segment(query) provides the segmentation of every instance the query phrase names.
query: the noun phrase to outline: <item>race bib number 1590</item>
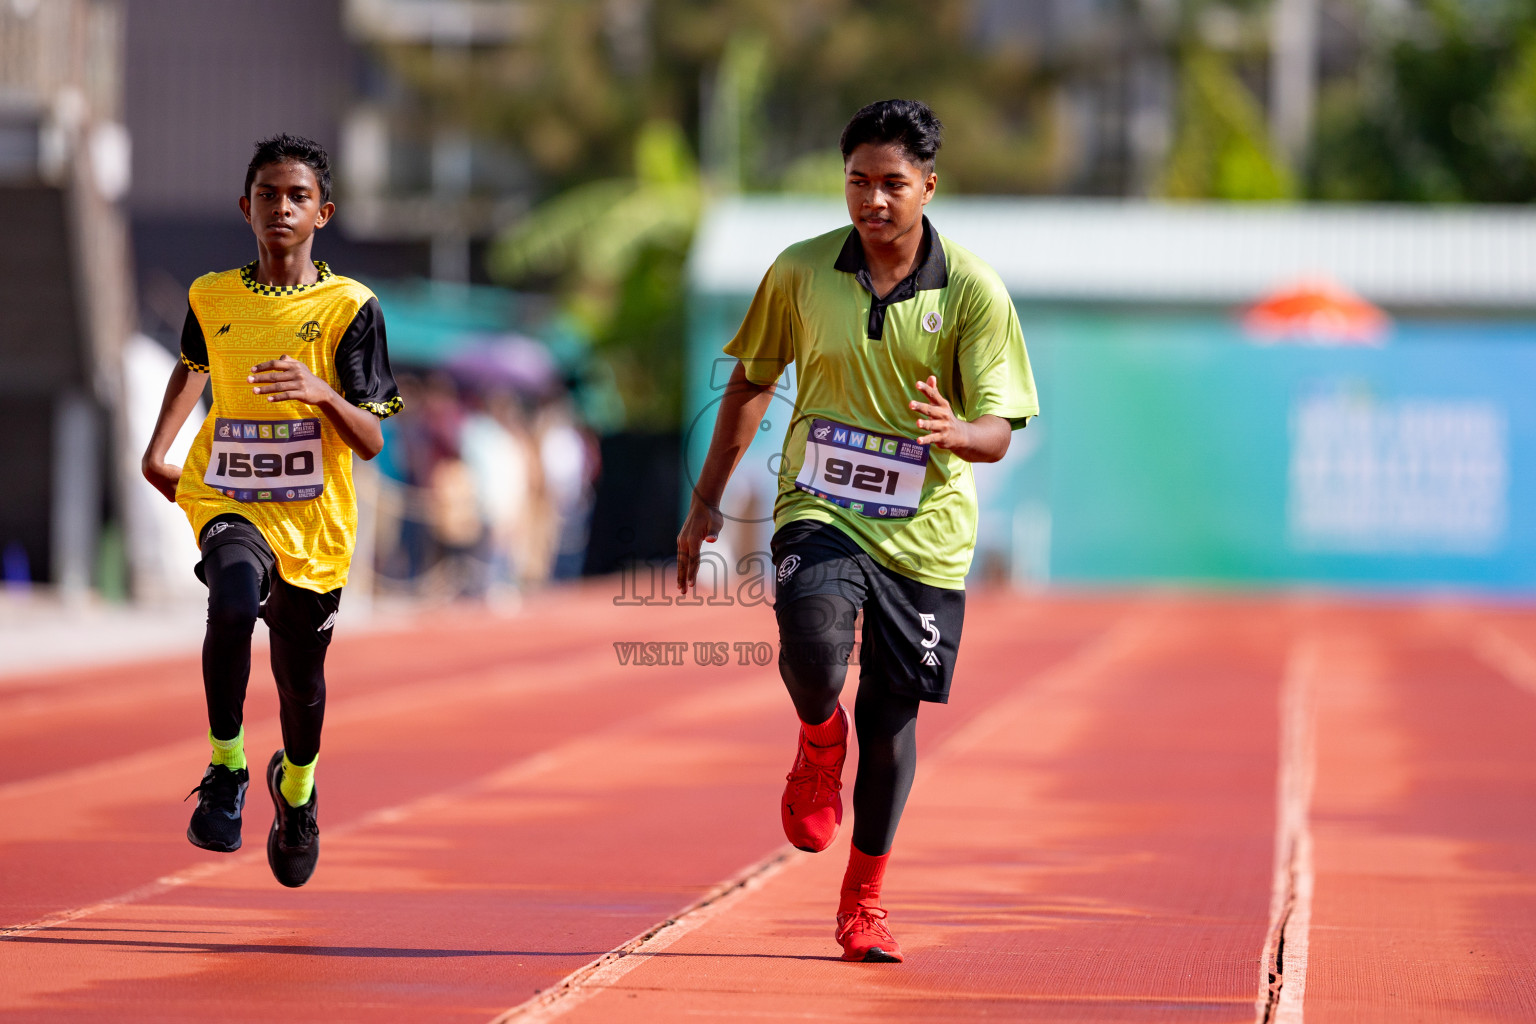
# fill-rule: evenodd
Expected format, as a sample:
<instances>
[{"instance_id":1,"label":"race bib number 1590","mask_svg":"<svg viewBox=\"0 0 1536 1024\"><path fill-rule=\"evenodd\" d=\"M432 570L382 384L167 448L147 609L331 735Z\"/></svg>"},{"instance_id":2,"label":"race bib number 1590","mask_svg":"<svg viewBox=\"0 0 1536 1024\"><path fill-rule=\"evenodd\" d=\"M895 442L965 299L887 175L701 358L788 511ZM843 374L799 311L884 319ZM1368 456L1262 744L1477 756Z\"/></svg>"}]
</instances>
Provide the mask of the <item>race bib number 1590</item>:
<instances>
[{"instance_id":1,"label":"race bib number 1590","mask_svg":"<svg viewBox=\"0 0 1536 1024\"><path fill-rule=\"evenodd\" d=\"M220 419L216 420L204 483L239 501L308 501L323 494L324 484L320 421L316 419L265 421Z\"/></svg>"},{"instance_id":2,"label":"race bib number 1590","mask_svg":"<svg viewBox=\"0 0 1536 1024\"><path fill-rule=\"evenodd\" d=\"M804 459L795 483L797 488L871 518L900 518L914 516L919 504L928 461L928 447L906 438L862 431L839 422L814 418L806 440Z\"/></svg>"}]
</instances>

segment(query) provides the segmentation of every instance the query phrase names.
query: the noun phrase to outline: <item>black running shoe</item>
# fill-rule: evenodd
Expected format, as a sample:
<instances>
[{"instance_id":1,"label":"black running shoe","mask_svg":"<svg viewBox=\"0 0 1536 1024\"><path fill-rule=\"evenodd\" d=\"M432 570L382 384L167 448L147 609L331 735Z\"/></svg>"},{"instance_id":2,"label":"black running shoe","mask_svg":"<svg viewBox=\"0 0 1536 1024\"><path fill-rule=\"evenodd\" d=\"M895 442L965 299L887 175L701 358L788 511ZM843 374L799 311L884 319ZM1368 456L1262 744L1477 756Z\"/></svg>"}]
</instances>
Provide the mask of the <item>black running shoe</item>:
<instances>
[{"instance_id":1,"label":"black running shoe","mask_svg":"<svg viewBox=\"0 0 1536 1024\"><path fill-rule=\"evenodd\" d=\"M313 874L318 859L319 847L317 815L318 799L317 787L312 791L309 801L300 807L290 807L280 790L284 750L280 749L272 756L267 769L267 783L275 808L275 817L267 841L267 859L275 878L284 886L297 888L305 884Z\"/></svg>"},{"instance_id":2,"label":"black running shoe","mask_svg":"<svg viewBox=\"0 0 1536 1024\"><path fill-rule=\"evenodd\" d=\"M242 811L248 785L249 777L247 768L231 769L223 765L209 764L200 783L185 799L195 794L199 797L187 830L187 837L193 845L215 852L234 852L242 846Z\"/></svg>"}]
</instances>

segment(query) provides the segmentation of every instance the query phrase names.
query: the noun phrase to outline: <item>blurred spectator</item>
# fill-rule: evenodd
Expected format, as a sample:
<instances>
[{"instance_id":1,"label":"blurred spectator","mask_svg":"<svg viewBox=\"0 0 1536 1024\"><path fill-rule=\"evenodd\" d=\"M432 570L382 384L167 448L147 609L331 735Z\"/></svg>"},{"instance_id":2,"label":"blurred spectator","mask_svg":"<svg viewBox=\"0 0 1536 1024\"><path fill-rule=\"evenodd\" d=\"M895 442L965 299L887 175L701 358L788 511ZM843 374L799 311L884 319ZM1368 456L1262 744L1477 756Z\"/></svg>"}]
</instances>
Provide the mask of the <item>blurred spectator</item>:
<instances>
[{"instance_id":1,"label":"blurred spectator","mask_svg":"<svg viewBox=\"0 0 1536 1024\"><path fill-rule=\"evenodd\" d=\"M584 558L596 479L599 466L597 441L592 433L578 424L569 397L561 394L545 402L539 412L535 424L545 491L553 522L552 549L548 563L550 574L557 579L579 576Z\"/></svg>"},{"instance_id":2,"label":"blurred spectator","mask_svg":"<svg viewBox=\"0 0 1536 1024\"><path fill-rule=\"evenodd\" d=\"M529 448L516 399L499 394L475 399L478 406L466 416L461 431L461 453L473 485L476 512L485 542L483 554L484 594L498 597L523 583L528 561L519 543L528 530L529 512L536 498Z\"/></svg>"},{"instance_id":3,"label":"blurred spectator","mask_svg":"<svg viewBox=\"0 0 1536 1024\"><path fill-rule=\"evenodd\" d=\"M474 359L422 377L405 371L397 374L403 397L416 414L388 420L381 468L387 480L380 510L379 570L384 582L420 596L506 601L550 579L577 576L583 563L598 460L595 437L578 419L570 396L552 374L528 375L526 355L490 354L491 345L476 351ZM515 364L518 373L498 372Z\"/></svg>"},{"instance_id":4,"label":"blurred spectator","mask_svg":"<svg viewBox=\"0 0 1536 1024\"><path fill-rule=\"evenodd\" d=\"M459 462L460 454L459 432L463 415L452 380L437 373L424 380L410 373L397 374L403 400L413 414L386 421L383 471L397 486L381 500L379 570L385 578L414 582L422 579L443 557L443 542L453 549L461 545L463 528L442 504L452 498L458 472L451 466L439 473L440 465Z\"/></svg>"}]
</instances>

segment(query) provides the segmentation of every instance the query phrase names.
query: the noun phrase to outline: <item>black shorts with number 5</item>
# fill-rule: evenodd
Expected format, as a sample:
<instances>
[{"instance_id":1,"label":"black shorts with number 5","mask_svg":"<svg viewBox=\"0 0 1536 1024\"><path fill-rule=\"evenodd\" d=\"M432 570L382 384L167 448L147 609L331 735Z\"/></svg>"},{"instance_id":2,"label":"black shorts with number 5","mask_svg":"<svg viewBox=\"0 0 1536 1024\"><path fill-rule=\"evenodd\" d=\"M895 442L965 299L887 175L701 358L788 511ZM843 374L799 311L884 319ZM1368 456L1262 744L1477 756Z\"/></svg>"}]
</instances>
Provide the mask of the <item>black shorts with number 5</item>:
<instances>
[{"instance_id":1,"label":"black shorts with number 5","mask_svg":"<svg viewBox=\"0 0 1536 1024\"><path fill-rule=\"evenodd\" d=\"M895 694L941 703L947 703L963 624L965 592L931 586L895 572L879 564L846 533L833 524L804 520L787 524L772 537L771 552L776 571L776 607L782 609L801 597L837 593L864 611L863 633L859 649L860 687L878 685Z\"/></svg>"}]
</instances>

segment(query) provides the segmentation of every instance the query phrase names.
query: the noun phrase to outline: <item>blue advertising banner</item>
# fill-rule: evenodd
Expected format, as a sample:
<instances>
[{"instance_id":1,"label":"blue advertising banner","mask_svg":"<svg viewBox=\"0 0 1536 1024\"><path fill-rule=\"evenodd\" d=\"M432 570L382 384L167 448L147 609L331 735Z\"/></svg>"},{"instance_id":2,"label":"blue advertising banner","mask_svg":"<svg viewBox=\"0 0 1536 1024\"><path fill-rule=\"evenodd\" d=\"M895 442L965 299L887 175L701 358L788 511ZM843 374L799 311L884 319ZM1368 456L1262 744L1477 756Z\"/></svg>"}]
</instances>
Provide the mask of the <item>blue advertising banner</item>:
<instances>
[{"instance_id":1,"label":"blue advertising banner","mask_svg":"<svg viewBox=\"0 0 1536 1024\"><path fill-rule=\"evenodd\" d=\"M975 467L981 514L972 578L1099 583L1142 582L1328 584L1375 587L1441 586L1510 591L1536 590L1536 410L1527 395L1536 376L1536 322L1399 320L1376 347L1257 343L1228 312L1190 313L1018 304L1040 394L1042 415L1014 438L1003 463ZM747 296L695 297L688 401L699 422L685 432L685 463L700 464L730 364L719 352L746 308ZM761 493L754 507L770 508L777 453L793 409L795 370L791 365L764 427L737 474Z\"/></svg>"},{"instance_id":2,"label":"blue advertising banner","mask_svg":"<svg viewBox=\"0 0 1536 1024\"><path fill-rule=\"evenodd\" d=\"M1399 322L1378 348L1254 344L1230 319L1214 316L1181 318L1021 310L1042 393L1044 503L1049 513L1049 576L1055 579L1322 582L1386 585L1437 584L1526 589L1536 587L1536 415L1525 395L1536 368L1536 324ZM1014 492L996 512L1013 515L1028 496Z\"/></svg>"}]
</instances>

